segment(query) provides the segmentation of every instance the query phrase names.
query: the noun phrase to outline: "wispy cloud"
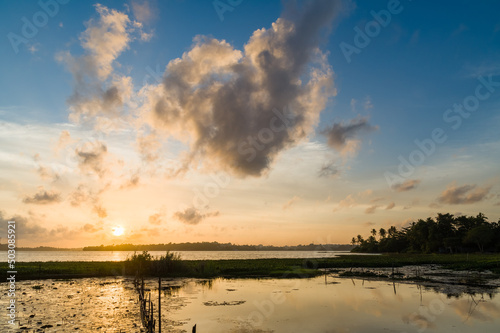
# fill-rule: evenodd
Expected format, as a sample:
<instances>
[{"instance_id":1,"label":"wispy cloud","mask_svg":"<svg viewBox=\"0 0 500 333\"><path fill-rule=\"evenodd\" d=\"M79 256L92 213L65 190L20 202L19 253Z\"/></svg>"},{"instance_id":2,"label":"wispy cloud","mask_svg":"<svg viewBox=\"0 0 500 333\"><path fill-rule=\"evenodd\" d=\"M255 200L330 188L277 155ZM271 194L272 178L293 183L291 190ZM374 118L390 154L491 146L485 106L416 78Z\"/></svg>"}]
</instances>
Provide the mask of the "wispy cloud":
<instances>
[{"instance_id":1,"label":"wispy cloud","mask_svg":"<svg viewBox=\"0 0 500 333\"><path fill-rule=\"evenodd\" d=\"M131 0L131 6L132 12L134 16L139 22L144 23L150 23L158 17L157 12L158 14L158 8L156 0Z\"/></svg>"},{"instance_id":2,"label":"wispy cloud","mask_svg":"<svg viewBox=\"0 0 500 333\"><path fill-rule=\"evenodd\" d=\"M352 119L347 123L335 123L329 128L321 132L327 137L327 144L345 156L348 156L356 154L360 147L361 142L358 137L360 134L375 131L379 127L370 125L367 117L359 117Z\"/></svg>"},{"instance_id":3,"label":"wispy cloud","mask_svg":"<svg viewBox=\"0 0 500 333\"><path fill-rule=\"evenodd\" d=\"M373 205L371 206L367 208L366 208L364 212L367 214L373 214L375 211L379 206L377 205Z\"/></svg>"},{"instance_id":4,"label":"wispy cloud","mask_svg":"<svg viewBox=\"0 0 500 333\"><path fill-rule=\"evenodd\" d=\"M156 225L160 225L165 222L165 218L164 214L160 213L156 213L151 215L148 217L148 222L151 224Z\"/></svg>"},{"instance_id":5,"label":"wispy cloud","mask_svg":"<svg viewBox=\"0 0 500 333\"><path fill-rule=\"evenodd\" d=\"M48 191L46 190L42 187L40 187L37 193L36 193L32 195L28 195L23 198L23 202L27 204L48 204L57 203L61 201L62 201L60 192L54 191Z\"/></svg>"},{"instance_id":6,"label":"wispy cloud","mask_svg":"<svg viewBox=\"0 0 500 333\"><path fill-rule=\"evenodd\" d=\"M75 149L75 153L78 158L79 166L82 172L89 172L97 174L99 177L103 177L107 170L106 165L105 167L104 159L107 153L107 147L104 143L99 141L93 142L85 142L82 146Z\"/></svg>"},{"instance_id":7,"label":"wispy cloud","mask_svg":"<svg viewBox=\"0 0 500 333\"><path fill-rule=\"evenodd\" d=\"M458 186L454 183L451 183L442 193L438 198L438 203L449 204L470 204L474 203L479 202L487 198L491 188L491 186L479 187L476 185L468 185Z\"/></svg>"},{"instance_id":8,"label":"wispy cloud","mask_svg":"<svg viewBox=\"0 0 500 333\"><path fill-rule=\"evenodd\" d=\"M125 13L97 4L95 7L99 17L86 22L87 29L80 35L80 43L86 54L79 57L73 55L68 52L61 52L56 55L56 59L65 64L68 70L72 73L74 80L74 90L72 96L67 100L72 112L70 117L74 121L82 120L91 122L99 123L99 116L113 117L119 115L119 110L130 97L132 93L132 81L130 77L125 76L114 73L114 64L118 56L126 50L134 37L133 33L142 27L134 23Z\"/></svg>"},{"instance_id":9,"label":"wispy cloud","mask_svg":"<svg viewBox=\"0 0 500 333\"><path fill-rule=\"evenodd\" d=\"M82 227L82 231L89 233L95 233L99 231L103 230L103 229L102 225L96 225L88 223Z\"/></svg>"},{"instance_id":10,"label":"wispy cloud","mask_svg":"<svg viewBox=\"0 0 500 333\"><path fill-rule=\"evenodd\" d=\"M219 211L204 213L205 214L202 213L197 209L193 207L189 207L182 211L175 212L173 216L178 220L183 223L192 225L196 225L200 223L203 219L210 217L217 216L219 215Z\"/></svg>"},{"instance_id":11,"label":"wispy cloud","mask_svg":"<svg viewBox=\"0 0 500 333\"><path fill-rule=\"evenodd\" d=\"M283 210L287 210L288 209L298 201L300 200L300 197L298 196L293 196L289 201L284 204L282 208Z\"/></svg>"},{"instance_id":12,"label":"wispy cloud","mask_svg":"<svg viewBox=\"0 0 500 333\"><path fill-rule=\"evenodd\" d=\"M385 208L385 210L390 210L394 208L395 207L395 203L393 202L389 203Z\"/></svg>"},{"instance_id":13,"label":"wispy cloud","mask_svg":"<svg viewBox=\"0 0 500 333\"><path fill-rule=\"evenodd\" d=\"M325 163L320 169L317 176L322 177L326 177L324 178L332 177L338 175L340 171L339 170L335 162L333 161L332 161Z\"/></svg>"},{"instance_id":14,"label":"wispy cloud","mask_svg":"<svg viewBox=\"0 0 500 333\"><path fill-rule=\"evenodd\" d=\"M410 180L407 180L402 183L398 183L393 185L392 188L393 189L398 192L402 192L409 191L414 189L420 184L421 180L414 180L408 179Z\"/></svg>"}]
</instances>

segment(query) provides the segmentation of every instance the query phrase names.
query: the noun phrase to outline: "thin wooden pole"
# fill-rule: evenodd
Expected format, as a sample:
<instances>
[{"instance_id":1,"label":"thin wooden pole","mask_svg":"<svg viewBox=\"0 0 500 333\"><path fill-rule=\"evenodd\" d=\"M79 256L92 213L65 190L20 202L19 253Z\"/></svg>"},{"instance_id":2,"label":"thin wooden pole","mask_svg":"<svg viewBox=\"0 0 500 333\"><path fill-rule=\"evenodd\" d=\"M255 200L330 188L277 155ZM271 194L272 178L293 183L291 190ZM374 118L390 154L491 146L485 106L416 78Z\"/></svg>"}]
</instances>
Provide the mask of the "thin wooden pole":
<instances>
[{"instance_id":1,"label":"thin wooden pole","mask_svg":"<svg viewBox=\"0 0 500 333\"><path fill-rule=\"evenodd\" d=\"M159 285L158 290L159 295L158 296L158 318L159 322L158 323L159 333L161 333L161 277L159 277L159 282L158 280Z\"/></svg>"}]
</instances>

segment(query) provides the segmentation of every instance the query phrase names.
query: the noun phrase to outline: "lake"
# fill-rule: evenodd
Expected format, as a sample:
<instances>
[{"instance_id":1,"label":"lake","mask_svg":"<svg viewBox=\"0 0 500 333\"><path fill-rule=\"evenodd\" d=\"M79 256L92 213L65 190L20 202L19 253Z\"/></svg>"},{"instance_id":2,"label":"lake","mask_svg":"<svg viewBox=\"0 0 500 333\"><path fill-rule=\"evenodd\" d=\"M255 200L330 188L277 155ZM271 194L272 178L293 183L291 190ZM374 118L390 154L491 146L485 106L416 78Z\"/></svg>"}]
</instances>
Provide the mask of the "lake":
<instances>
[{"instance_id":1,"label":"lake","mask_svg":"<svg viewBox=\"0 0 500 333\"><path fill-rule=\"evenodd\" d=\"M174 251L180 254L182 259L187 260L207 260L230 259L254 259L277 258L329 258L352 253L341 251L246 251ZM59 261L123 261L128 257L133 255L135 251L16 251L16 261L21 262L36 262ZM149 251L150 255L157 256L164 255L166 251ZM0 251L1 259L7 262L7 251ZM368 254L358 254L362 256Z\"/></svg>"},{"instance_id":2,"label":"lake","mask_svg":"<svg viewBox=\"0 0 500 333\"><path fill-rule=\"evenodd\" d=\"M207 280L185 279L168 279L163 282L162 295L162 331L171 333L190 332L193 325L197 325L198 332L208 333L235 332L259 333L276 332L296 333L353 332L363 333L402 332L451 332L456 333L469 332L496 333L500 324L500 300L495 291L445 284L424 285L387 281L338 278L330 275L307 279L223 279ZM17 283L19 308L18 316L21 326L30 331L44 327L46 332L67 332L71 331L92 332L140 332L140 321L138 299L131 279L119 277L60 280L22 281ZM146 280L146 287L151 289L151 298L157 305L158 296L157 279ZM7 297L3 292L0 296L1 307L6 308ZM5 320L0 323L0 331L6 331L7 325ZM0 284L5 291L6 282Z\"/></svg>"}]
</instances>

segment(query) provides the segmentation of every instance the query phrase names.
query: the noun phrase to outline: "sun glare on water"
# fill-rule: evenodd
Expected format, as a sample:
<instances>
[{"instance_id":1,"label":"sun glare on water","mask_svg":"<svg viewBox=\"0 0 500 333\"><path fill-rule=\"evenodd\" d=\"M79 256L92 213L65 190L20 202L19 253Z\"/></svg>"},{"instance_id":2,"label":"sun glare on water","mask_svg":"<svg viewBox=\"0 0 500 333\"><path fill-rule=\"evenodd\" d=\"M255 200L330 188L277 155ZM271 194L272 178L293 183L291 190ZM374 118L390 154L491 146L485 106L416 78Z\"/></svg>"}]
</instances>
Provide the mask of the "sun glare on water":
<instances>
[{"instance_id":1,"label":"sun glare on water","mask_svg":"<svg viewBox=\"0 0 500 333\"><path fill-rule=\"evenodd\" d=\"M115 236L120 236L124 234L124 228L121 226L117 226L112 229L112 234Z\"/></svg>"}]
</instances>

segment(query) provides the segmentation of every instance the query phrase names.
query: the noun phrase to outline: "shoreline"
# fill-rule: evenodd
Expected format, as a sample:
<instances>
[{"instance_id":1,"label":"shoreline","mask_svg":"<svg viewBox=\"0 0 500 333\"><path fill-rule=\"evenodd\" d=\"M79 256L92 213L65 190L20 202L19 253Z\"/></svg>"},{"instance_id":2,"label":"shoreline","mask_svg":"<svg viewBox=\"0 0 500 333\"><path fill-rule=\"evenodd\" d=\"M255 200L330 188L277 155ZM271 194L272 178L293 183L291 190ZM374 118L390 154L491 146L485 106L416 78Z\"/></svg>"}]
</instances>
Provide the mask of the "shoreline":
<instances>
[{"instance_id":1,"label":"shoreline","mask_svg":"<svg viewBox=\"0 0 500 333\"><path fill-rule=\"evenodd\" d=\"M329 258L275 259L181 260L184 267L183 272L172 272L161 274L161 277L206 278L305 278L323 275L329 272L342 275L342 277L388 278L392 280L409 279L418 279L445 280L443 276L456 276L456 279L464 279L469 282L480 282L484 279L493 280L500 278L500 254L384 254L377 256L344 255L339 257ZM16 262L17 273L17 280L62 279L77 278L120 276L133 276L125 273L125 261L77 262L47 261L49 262ZM1 263L0 267L7 272L7 263ZM419 266L426 266L425 270L418 272ZM409 273L412 269L417 271L413 276Z\"/></svg>"}]
</instances>

